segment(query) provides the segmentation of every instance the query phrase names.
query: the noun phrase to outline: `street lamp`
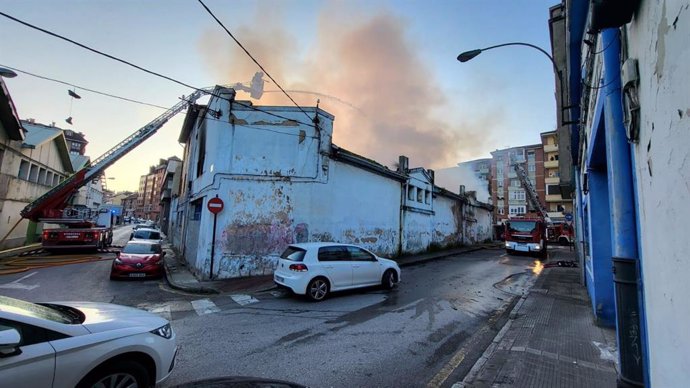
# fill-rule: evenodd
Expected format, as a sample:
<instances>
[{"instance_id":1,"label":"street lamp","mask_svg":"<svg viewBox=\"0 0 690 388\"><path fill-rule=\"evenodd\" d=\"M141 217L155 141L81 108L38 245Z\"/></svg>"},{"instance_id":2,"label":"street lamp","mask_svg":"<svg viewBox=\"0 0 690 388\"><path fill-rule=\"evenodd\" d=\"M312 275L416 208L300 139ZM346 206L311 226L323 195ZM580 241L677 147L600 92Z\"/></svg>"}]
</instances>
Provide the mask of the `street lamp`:
<instances>
[{"instance_id":1,"label":"street lamp","mask_svg":"<svg viewBox=\"0 0 690 388\"><path fill-rule=\"evenodd\" d=\"M474 58L483 52L492 49L507 46L526 46L537 50L546 56L551 63L555 74L557 75L559 84L561 111L561 119L560 126L575 123L571 121L564 121L564 114L565 108L563 108L564 101L563 94L563 84L562 73L559 69L555 61L551 55L543 49L535 45L522 42L510 42L508 43L491 46L485 48L466 51L458 55L457 60L464 63Z\"/></svg>"},{"instance_id":2,"label":"street lamp","mask_svg":"<svg viewBox=\"0 0 690 388\"><path fill-rule=\"evenodd\" d=\"M11 78L13 78L17 76L17 73L10 69L2 67L0 67L0 77Z\"/></svg>"}]
</instances>

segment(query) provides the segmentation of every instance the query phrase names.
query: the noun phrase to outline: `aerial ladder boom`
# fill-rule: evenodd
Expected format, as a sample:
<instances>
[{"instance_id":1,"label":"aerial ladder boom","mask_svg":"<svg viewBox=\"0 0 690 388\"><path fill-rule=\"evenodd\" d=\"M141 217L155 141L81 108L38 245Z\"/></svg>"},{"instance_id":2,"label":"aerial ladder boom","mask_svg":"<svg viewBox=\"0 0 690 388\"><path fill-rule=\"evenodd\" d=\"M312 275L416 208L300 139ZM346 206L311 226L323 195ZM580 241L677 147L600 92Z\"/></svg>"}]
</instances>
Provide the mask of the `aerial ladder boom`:
<instances>
[{"instance_id":1,"label":"aerial ladder boom","mask_svg":"<svg viewBox=\"0 0 690 388\"><path fill-rule=\"evenodd\" d=\"M513 155L510 156L512 165L522 185L525 189L528 200L534 209L538 211L542 217L543 217L547 224L551 224L551 220L546 209L543 204L539 201L538 196L536 190L532 184L522 164L517 161Z\"/></svg>"},{"instance_id":2,"label":"aerial ladder boom","mask_svg":"<svg viewBox=\"0 0 690 388\"><path fill-rule=\"evenodd\" d=\"M63 210L72 194L91 180L98 178L106 169L158 131L165 123L199 99L202 95L211 93L214 88L208 88L197 90L186 98L183 95L182 100L149 123L141 128L99 157L61 182L56 186L26 206L20 213L22 217L36 222L42 219L61 218Z\"/></svg>"}]
</instances>

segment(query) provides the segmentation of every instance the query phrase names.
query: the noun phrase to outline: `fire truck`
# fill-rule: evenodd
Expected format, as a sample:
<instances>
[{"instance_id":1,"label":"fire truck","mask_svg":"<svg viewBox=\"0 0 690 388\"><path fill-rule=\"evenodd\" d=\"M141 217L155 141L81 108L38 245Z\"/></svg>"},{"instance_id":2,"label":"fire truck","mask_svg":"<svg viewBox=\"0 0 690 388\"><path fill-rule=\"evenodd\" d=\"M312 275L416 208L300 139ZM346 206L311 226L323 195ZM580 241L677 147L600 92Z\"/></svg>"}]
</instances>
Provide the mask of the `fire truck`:
<instances>
[{"instance_id":1,"label":"fire truck","mask_svg":"<svg viewBox=\"0 0 690 388\"><path fill-rule=\"evenodd\" d=\"M90 181L99 179L106 169L157 132L166 122L195 102L203 95L212 93L213 88L206 88L197 90L186 98L182 96L181 101L119 143L104 154L70 176L53 188L26 206L20 213L23 219L28 219L34 222L40 222L44 224L42 235L42 247L49 252L64 249L92 249L105 248L112 243L112 232L113 216L109 209L100 209L95 215L86 209L82 210L68 206L70 199L79 189Z\"/></svg>"},{"instance_id":2,"label":"fire truck","mask_svg":"<svg viewBox=\"0 0 690 388\"><path fill-rule=\"evenodd\" d=\"M572 226L564 222L554 222L547 226L547 238L549 242L557 243L563 245L568 245L572 243L574 234L574 230Z\"/></svg>"},{"instance_id":3,"label":"fire truck","mask_svg":"<svg viewBox=\"0 0 690 388\"><path fill-rule=\"evenodd\" d=\"M546 209L543 204L539 201L536 190L529 179L524 167L511 155L511 163L522 185L525 189L527 199L531 206L537 212L514 216L504 222L504 230L505 248L508 253L519 252L524 252L537 255L541 259L546 259L548 256L547 251L549 239L548 236L548 228L552 223Z\"/></svg>"}]
</instances>

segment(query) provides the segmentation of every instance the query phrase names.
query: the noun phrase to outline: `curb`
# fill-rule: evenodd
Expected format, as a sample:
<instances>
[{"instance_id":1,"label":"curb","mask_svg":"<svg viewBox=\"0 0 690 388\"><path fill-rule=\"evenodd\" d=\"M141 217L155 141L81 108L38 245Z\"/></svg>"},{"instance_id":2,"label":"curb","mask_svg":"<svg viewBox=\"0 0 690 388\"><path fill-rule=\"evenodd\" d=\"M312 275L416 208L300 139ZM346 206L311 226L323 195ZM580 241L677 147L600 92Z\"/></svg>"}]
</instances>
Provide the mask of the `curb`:
<instances>
[{"instance_id":1,"label":"curb","mask_svg":"<svg viewBox=\"0 0 690 388\"><path fill-rule=\"evenodd\" d=\"M206 295L213 294L220 294L220 292L214 288L203 286L198 286L182 285L177 283L173 280L172 271L169 267L168 263L164 262L165 277L168 284L173 289L189 293Z\"/></svg>"}]
</instances>

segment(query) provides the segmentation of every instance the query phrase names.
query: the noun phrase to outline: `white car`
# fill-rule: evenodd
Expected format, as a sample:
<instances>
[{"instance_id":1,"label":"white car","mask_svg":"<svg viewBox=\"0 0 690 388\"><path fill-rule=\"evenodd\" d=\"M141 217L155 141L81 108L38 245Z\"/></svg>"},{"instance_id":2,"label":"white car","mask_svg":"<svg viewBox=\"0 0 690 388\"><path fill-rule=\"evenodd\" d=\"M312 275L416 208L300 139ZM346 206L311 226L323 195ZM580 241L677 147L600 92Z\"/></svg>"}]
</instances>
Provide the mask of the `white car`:
<instances>
[{"instance_id":1,"label":"white car","mask_svg":"<svg viewBox=\"0 0 690 388\"><path fill-rule=\"evenodd\" d=\"M395 261L379 257L365 249L354 245L329 242L319 243L304 243L290 245L282 254L274 274L274 280L276 284L289 288L296 294L305 295L315 301L322 301L330 292L377 285L381 285L388 289L392 288L401 280L401 270Z\"/></svg>"},{"instance_id":2,"label":"white car","mask_svg":"<svg viewBox=\"0 0 690 388\"><path fill-rule=\"evenodd\" d=\"M160 243L162 240L161 232L158 230L146 227L134 229L130 236L130 240L137 241L147 241L151 242Z\"/></svg>"},{"instance_id":3,"label":"white car","mask_svg":"<svg viewBox=\"0 0 690 388\"><path fill-rule=\"evenodd\" d=\"M156 315L134 308L104 303L78 302L32 303L16 299L0 296L0 387L92 387L96 386L139 387L153 386L164 381L172 371L177 351L175 335L168 321Z\"/></svg>"}]
</instances>

